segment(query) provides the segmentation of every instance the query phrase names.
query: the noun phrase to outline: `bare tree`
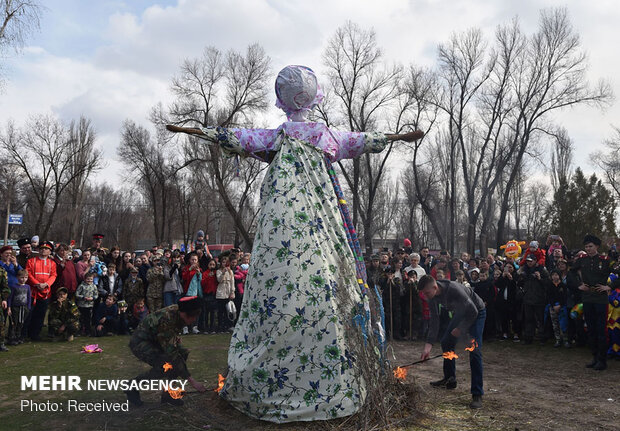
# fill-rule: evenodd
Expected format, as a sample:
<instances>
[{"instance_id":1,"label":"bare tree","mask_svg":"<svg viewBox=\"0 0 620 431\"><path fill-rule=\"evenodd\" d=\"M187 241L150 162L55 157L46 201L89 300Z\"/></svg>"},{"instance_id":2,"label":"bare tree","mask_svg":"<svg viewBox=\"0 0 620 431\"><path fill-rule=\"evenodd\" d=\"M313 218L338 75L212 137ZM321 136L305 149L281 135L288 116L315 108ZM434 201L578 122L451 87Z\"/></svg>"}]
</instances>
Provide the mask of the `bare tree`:
<instances>
[{"instance_id":1,"label":"bare tree","mask_svg":"<svg viewBox=\"0 0 620 431\"><path fill-rule=\"evenodd\" d=\"M138 189L150 206L152 213L153 230L157 244L161 244L166 239L170 239L169 224L169 220L173 199L172 187L175 182L175 177L178 170L178 161L174 153L170 148L162 133L158 133L154 141L146 129L127 119L123 125L121 132L121 144L117 149L117 153L121 161L127 168L128 176L136 180L140 186Z\"/></svg>"},{"instance_id":2,"label":"bare tree","mask_svg":"<svg viewBox=\"0 0 620 431\"><path fill-rule=\"evenodd\" d=\"M80 209L84 202L84 191L88 183L89 176L92 174L93 169L98 169L102 166L101 159L102 156L101 151L95 148L96 133L93 128L90 120L82 116L77 123L73 120L69 126L67 146L68 156L71 160L69 168L69 173L74 179L67 189L70 199L70 203L71 207L69 211L70 217L66 238L71 239L76 239L80 215Z\"/></svg>"},{"instance_id":3,"label":"bare tree","mask_svg":"<svg viewBox=\"0 0 620 431\"><path fill-rule=\"evenodd\" d=\"M339 28L329 41L323 57L329 80L329 91L333 96L333 114L335 119L326 118L328 124L342 124L349 130L359 132L375 131L381 126L388 126L388 112L396 106L397 99L403 90L400 84L402 70L401 66L382 67L382 53L377 45L375 32L371 30L364 30L352 22L348 22ZM360 216L362 220L366 252L372 253L372 237L366 233L372 232L376 206L375 202L382 176L385 172L387 161L394 148L391 143L387 150L379 155L366 154L351 161L339 162L342 174L353 196L352 205L353 223L356 227ZM361 174L367 176L363 181L368 190L365 194L365 202L361 202L359 191L362 184ZM394 132L399 133L401 124L396 124ZM381 163L371 163L373 158L379 158ZM330 114L327 110L321 114ZM365 169L362 174L362 163Z\"/></svg>"},{"instance_id":4,"label":"bare tree","mask_svg":"<svg viewBox=\"0 0 620 431\"><path fill-rule=\"evenodd\" d=\"M5 134L0 135L0 144L9 156L12 164L27 180L31 188L35 206L36 216L34 228L41 236L46 237L54 220L63 193L76 182L85 181L87 173L93 173L101 168L101 161L91 142L70 143L68 129L58 120L49 116L38 116L30 119L21 131L17 129L13 123L9 122ZM75 158L75 150L81 154L80 158Z\"/></svg>"},{"instance_id":5,"label":"bare tree","mask_svg":"<svg viewBox=\"0 0 620 431\"><path fill-rule=\"evenodd\" d=\"M22 48L26 38L33 32L39 29L41 8L38 2L25 0L0 0L0 58L4 57L11 48L18 52ZM1 74L0 76L0 86L2 83Z\"/></svg>"},{"instance_id":6,"label":"bare tree","mask_svg":"<svg viewBox=\"0 0 620 431\"><path fill-rule=\"evenodd\" d=\"M565 128L560 128L553 135L553 144L551 153L550 170L552 188L554 193L559 189L561 184L567 185L572 175L572 171L573 153L574 145Z\"/></svg>"},{"instance_id":7,"label":"bare tree","mask_svg":"<svg viewBox=\"0 0 620 431\"><path fill-rule=\"evenodd\" d=\"M600 81L594 88L590 88L586 79L587 62L586 55L580 47L579 36L571 25L566 8L541 11L539 30L527 42L526 48L520 54L511 75L511 86L514 94L515 106L510 118L510 148L514 148L515 166L518 166L525 155L533 138L542 130L548 129L549 114L565 107L585 104L599 107L608 104L614 96L608 82ZM497 245L504 243L504 232L509 196L517 176L517 171L513 169L508 179L505 192L501 199L497 238Z\"/></svg>"},{"instance_id":8,"label":"bare tree","mask_svg":"<svg viewBox=\"0 0 620 431\"><path fill-rule=\"evenodd\" d=\"M172 88L176 98L169 111L169 118L160 117L157 124L196 125L203 127L217 126L228 127L250 124L252 114L266 109L269 91L270 59L259 45L253 44L248 47L244 55L230 50L225 56L218 50L211 47L206 49L200 58L184 61L180 74L173 79ZM226 180L232 172L234 165L221 157L221 151L217 145L204 145L204 141L188 138L185 153L186 158L180 169L195 163L204 167L211 176L224 207L234 221L236 229L247 246L251 247L253 241L243 217L243 205L248 196L242 193L235 203L234 192L226 184ZM258 175L260 171L244 160L239 166L241 170L248 169L247 174ZM247 193L254 192L252 186ZM255 184L256 177L249 184Z\"/></svg>"},{"instance_id":9,"label":"bare tree","mask_svg":"<svg viewBox=\"0 0 620 431\"><path fill-rule=\"evenodd\" d=\"M620 199L620 128L614 126L614 136L604 142L607 151L597 151L591 155L591 160L596 166L602 170L604 182L612 188L617 198Z\"/></svg>"}]
</instances>

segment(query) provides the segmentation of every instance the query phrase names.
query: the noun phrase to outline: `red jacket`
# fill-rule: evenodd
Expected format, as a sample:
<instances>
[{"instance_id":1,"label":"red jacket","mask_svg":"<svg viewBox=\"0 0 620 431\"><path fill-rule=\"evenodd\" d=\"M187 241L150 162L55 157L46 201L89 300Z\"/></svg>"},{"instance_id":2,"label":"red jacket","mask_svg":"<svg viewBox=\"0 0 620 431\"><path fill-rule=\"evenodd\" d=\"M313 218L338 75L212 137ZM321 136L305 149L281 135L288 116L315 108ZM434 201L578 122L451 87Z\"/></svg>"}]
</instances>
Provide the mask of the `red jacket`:
<instances>
[{"instance_id":1,"label":"red jacket","mask_svg":"<svg viewBox=\"0 0 620 431\"><path fill-rule=\"evenodd\" d=\"M203 272L202 276L201 287L202 285L203 294L208 295L215 295L217 290L218 283L216 275L216 270L211 270L207 269L207 270Z\"/></svg>"},{"instance_id":2,"label":"red jacket","mask_svg":"<svg viewBox=\"0 0 620 431\"><path fill-rule=\"evenodd\" d=\"M197 272L197 270L191 270L190 272L190 265L187 265L183 268L181 278L182 276L184 294L187 294L188 289L192 279Z\"/></svg>"},{"instance_id":3,"label":"red jacket","mask_svg":"<svg viewBox=\"0 0 620 431\"><path fill-rule=\"evenodd\" d=\"M29 277L28 282L31 286L32 296L35 303L37 299L49 299L51 296L51 287L54 283L57 277L57 270L55 261L51 257L43 258L39 256L28 260L26 268ZM40 290L35 286L42 283L46 283L47 285L44 289Z\"/></svg>"},{"instance_id":4,"label":"red jacket","mask_svg":"<svg viewBox=\"0 0 620 431\"><path fill-rule=\"evenodd\" d=\"M527 256L529 255L533 255L537 262L538 267L539 266L545 266L546 257L545 252L545 251L539 248L534 252L533 252L528 248L524 254L519 262L520 267L521 266L525 265Z\"/></svg>"},{"instance_id":5,"label":"red jacket","mask_svg":"<svg viewBox=\"0 0 620 431\"><path fill-rule=\"evenodd\" d=\"M248 270L244 270L239 266L238 265L234 273L235 283L237 291L238 294L243 295L245 282L248 274Z\"/></svg>"},{"instance_id":6,"label":"red jacket","mask_svg":"<svg viewBox=\"0 0 620 431\"><path fill-rule=\"evenodd\" d=\"M55 282L52 287L52 295L61 287L65 287L67 290L69 295L72 296L75 292L77 288L77 277L76 272L75 265L72 260L64 260L64 268L58 256L53 258L56 263L57 273L57 277Z\"/></svg>"}]
</instances>

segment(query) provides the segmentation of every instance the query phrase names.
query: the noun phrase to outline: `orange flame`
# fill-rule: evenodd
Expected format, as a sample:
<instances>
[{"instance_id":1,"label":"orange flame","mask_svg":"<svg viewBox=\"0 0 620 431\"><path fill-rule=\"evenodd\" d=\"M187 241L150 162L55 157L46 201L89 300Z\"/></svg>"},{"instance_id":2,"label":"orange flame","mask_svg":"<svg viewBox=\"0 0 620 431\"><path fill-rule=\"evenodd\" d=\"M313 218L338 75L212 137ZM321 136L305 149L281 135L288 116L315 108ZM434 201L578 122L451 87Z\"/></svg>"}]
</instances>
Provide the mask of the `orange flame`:
<instances>
[{"instance_id":1,"label":"orange flame","mask_svg":"<svg viewBox=\"0 0 620 431\"><path fill-rule=\"evenodd\" d=\"M477 341L476 343L475 339L473 339L471 340L471 344L470 346L465 348L466 351L470 351L471 352L475 350L478 346Z\"/></svg>"},{"instance_id":2,"label":"orange flame","mask_svg":"<svg viewBox=\"0 0 620 431\"><path fill-rule=\"evenodd\" d=\"M451 360L458 359L458 355L453 351L448 351L450 352L444 352L442 356L443 356L443 358Z\"/></svg>"},{"instance_id":3,"label":"orange flame","mask_svg":"<svg viewBox=\"0 0 620 431\"><path fill-rule=\"evenodd\" d=\"M168 372L169 370L173 369L173 367L170 363L166 362L165 362L162 367L164 371L164 372Z\"/></svg>"},{"instance_id":4,"label":"orange flame","mask_svg":"<svg viewBox=\"0 0 620 431\"><path fill-rule=\"evenodd\" d=\"M176 399L181 399L183 396L183 390L179 389L178 390L174 390L169 388L168 391L169 394L171 398Z\"/></svg>"},{"instance_id":5,"label":"orange flame","mask_svg":"<svg viewBox=\"0 0 620 431\"><path fill-rule=\"evenodd\" d=\"M218 393L223 389L225 381L225 377L224 377L220 374L218 374L218 385L216 389L214 391Z\"/></svg>"},{"instance_id":6,"label":"orange flame","mask_svg":"<svg viewBox=\"0 0 620 431\"><path fill-rule=\"evenodd\" d=\"M393 370L393 374L396 379L400 381L404 381L406 379L407 375L407 369L405 368L397 367Z\"/></svg>"}]
</instances>

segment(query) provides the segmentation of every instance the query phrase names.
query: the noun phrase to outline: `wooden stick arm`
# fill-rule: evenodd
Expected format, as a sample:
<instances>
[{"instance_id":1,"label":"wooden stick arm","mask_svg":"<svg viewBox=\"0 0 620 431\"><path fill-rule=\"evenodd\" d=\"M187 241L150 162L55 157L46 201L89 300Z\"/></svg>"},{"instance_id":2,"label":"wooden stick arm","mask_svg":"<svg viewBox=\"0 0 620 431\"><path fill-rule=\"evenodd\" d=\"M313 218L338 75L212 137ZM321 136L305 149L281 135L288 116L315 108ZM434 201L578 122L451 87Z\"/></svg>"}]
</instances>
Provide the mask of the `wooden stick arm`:
<instances>
[{"instance_id":1,"label":"wooden stick arm","mask_svg":"<svg viewBox=\"0 0 620 431\"><path fill-rule=\"evenodd\" d=\"M181 127L173 125L166 125L166 129L172 132L178 133L178 132L197 135L204 135L204 134L201 129L193 128Z\"/></svg>"},{"instance_id":2,"label":"wooden stick arm","mask_svg":"<svg viewBox=\"0 0 620 431\"><path fill-rule=\"evenodd\" d=\"M420 130L416 130L414 131L402 134L386 134L387 139L390 141L395 141L399 140L407 142L412 142L421 139L424 135L424 133Z\"/></svg>"}]
</instances>

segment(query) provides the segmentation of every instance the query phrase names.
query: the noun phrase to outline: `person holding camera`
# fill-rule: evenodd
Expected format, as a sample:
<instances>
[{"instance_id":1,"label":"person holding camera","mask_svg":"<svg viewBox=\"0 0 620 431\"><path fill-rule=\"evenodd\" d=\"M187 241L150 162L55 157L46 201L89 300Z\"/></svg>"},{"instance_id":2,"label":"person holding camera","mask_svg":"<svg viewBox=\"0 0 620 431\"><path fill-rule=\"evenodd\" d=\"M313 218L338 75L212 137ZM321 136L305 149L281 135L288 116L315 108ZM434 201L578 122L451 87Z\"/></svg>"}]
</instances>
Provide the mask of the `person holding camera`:
<instances>
[{"instance_id":1,"label":"person holding camera","mask_svg":"<svg viewBox=\"0 0 620 431\"><path fill-rule=\"evenodd\" d=\"M171 254L170 259L164 259L163 270L165 281L163 292L164 307L171 305L176 303L178 298L183 294L183 285L181 277L182 263L183 261L179 250L174 250Z\"/></svg>"}]
</instances>

